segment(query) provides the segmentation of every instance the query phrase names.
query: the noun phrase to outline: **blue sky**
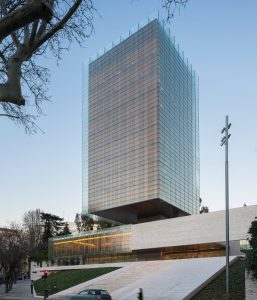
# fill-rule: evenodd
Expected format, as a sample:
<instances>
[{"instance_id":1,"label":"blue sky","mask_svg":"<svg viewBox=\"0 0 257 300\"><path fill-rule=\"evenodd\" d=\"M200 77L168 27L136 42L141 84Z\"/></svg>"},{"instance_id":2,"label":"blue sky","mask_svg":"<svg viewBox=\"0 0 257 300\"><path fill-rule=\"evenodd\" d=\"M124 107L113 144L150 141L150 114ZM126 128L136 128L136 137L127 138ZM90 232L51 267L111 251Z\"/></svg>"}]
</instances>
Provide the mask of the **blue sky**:
<instances>
[{"instance_id":1,"label":"blue sky","mask_svg":"<svg viewBox=\"0 0 257 300\"><path fill-rule=\"evenodd\" d=\"M189 0L188 5L177 12L170 25L172 33L199 76L200 82L200 147L201 169L201 195L204 205L208 205L211 211L224 209L224 150L219 145L221 137L220 133L225 121L225 115L228 114L232 123L230 145L230 207L257 204L257 52L257 0L214 0ZM75 213L81 211L82 191L81 140L82 63L112 41L127 33L129 29L142 21L161 8L161 0L110 0L106 1L96 0L95 5L101 17L96 14L94 22L95 28L94 34L85 42L85 49L74 44L69 52L64 54L59 66L53 58L42 59L43 64L51 69L51 82L48 93L52 96L52 103L44 104L43 109L46 115L41 117L38 123L45 133L31 136L25 134L23 129L16 126L6 118L0 118L0 170L0 226L12 220L19 220L25 211L38 208L61 216L70 221L74 220Z\"/></svg>"}]
</instances>

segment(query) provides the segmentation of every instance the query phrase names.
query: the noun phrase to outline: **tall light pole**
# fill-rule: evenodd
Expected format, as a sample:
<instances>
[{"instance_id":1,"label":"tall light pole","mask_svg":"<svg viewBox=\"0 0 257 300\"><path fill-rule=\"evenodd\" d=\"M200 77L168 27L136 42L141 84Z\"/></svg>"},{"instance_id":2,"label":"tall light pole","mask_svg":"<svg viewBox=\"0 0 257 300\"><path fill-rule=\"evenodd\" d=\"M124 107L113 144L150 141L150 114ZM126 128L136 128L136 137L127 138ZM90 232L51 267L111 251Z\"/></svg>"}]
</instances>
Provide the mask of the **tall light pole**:
<instances>
[{"instance_id":1,"label":"tall light pole","mask_svg":"<svg viewBox=\"0 0 257 300\"><path fill-rule=\"evenodd\" d=\"M229 294L229 190L228 171L228 167L229 169L228 162L228 141L231 135L228 131L232 124L228 122L228 115L226 115L225 122L225 127L221 130L222 135L225 131L225 134L222 139L221 142L221 146L225 145L225 191L226 201L225 199L226 207L225 219L226 227L226 293Z\"/></svg>"}]
</instances>

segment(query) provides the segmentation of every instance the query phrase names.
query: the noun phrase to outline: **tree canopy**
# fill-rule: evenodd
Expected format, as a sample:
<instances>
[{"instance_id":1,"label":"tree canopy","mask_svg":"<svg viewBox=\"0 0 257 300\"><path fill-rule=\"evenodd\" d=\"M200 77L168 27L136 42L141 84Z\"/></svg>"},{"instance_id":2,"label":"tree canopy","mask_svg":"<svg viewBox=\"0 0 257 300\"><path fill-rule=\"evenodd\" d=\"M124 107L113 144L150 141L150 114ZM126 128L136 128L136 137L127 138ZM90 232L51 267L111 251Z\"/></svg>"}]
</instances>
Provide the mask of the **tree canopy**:
<instances>
[{"instance_id":1,"label":"tree canopy","mask_svg":"<svg viewBox=\"0 0 257 300\"><path fill-rule=\"evenodd\" d=\"M64 222L63 218L53 214L49 213L44 213L39 208L34 211L29 211L24 214L23 225L26 231L28 240L30 245L28 254L30 259L35 261L40 262L48 259L48 239L52 237L57 236L71 234L68 223ZM34 241L32 240L34 236Z\"/></svg>"},{"instance_id":2,"label":"tree canopy","mask_svg":"<svg viewBox=\"0 0 257 300\"><path fill-rule=\"evenodd\" d=\"M200 209L200 214L207 213L209 212L209 207L207 206L202 206Z\"/></svg>"},{"instance_id":3,"label":"tree canopy","mask_svg":"<svg viewBox=\"0 0 257 300\"><path fill-rule=\"evenodd\" d=\"M65 225L65 222L63 222L63 218L60 217L49 213L43 213L42 211L41 215L41 219L43 223L43 228L44 228L42 237L42 241L45 245L46 244L48 243L48 239L55 236L60 234Z\"/></svg>"}]
</instances>

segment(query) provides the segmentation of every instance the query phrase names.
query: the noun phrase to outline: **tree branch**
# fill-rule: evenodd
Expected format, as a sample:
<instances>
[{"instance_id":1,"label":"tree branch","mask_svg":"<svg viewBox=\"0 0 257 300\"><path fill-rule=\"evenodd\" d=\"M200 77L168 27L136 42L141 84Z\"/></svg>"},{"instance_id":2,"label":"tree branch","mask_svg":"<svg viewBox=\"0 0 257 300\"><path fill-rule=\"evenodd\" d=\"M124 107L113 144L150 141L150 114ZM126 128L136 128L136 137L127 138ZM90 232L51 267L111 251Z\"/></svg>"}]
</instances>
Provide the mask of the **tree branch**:
<instances>
[{"instance_id":1,"label":"tree branch","mask_svg":"<svg viewBox=\"0 0 257 300\"><path fill-rule=\"evenodd\" d=\"M41 24L39 28L37 34L36 32L36 37L39 38L40 38L43 33L45 32L46 28L46 22L47 21L43 20L42 19Z\"/></svg>"},{"instance_id":2,"label":"tree branch","mask_svg":"<svg viewBox=\"0 0 257 300\"><path fill-rule=\"evenodd\" d=\"M174 14L176 8L185 7L187 3L190 0L163 0L163 5L162 5L167 11L167 21L169 21L173 18Z\"/></svg>"},{"instance_id":3,"label":"tree branch","mask_svg":"<svg viewBox=\"0 0 257 300\"><path fill-rule=\"evenodd\" d=\"M17 48L19 47L20 43L17 36L15 32L12 32L11 35L13 41Z\"/></svg>"},{"instance_id":4,"label":"tree branch","mask_svg":"<svg viewBox=\"0 0 257 300\"><path fill-rule=\"evenodd\" d=\"M27 24L24 28L24 44L28 44L30 36L29 26Z\"/></svg>"},{"instance_id":5,"label":"tree branch","mask_svg":"<svg viewBox=\"0 0 257 300\"><path fill-rule=\"evenodd\" d=\"M16 30L17 30L27 25L36 20L41 19L50 20L52 16L52 7L50 7L42 0L35 0L33 1L29 1L24 5L11 12L6 14L5 16L0 19L0 42L6 37Z\"/></svg>"},{"instance_id":6,"label":"tree branch","mask_svg":"<svg viewBox=\"0 0 257 300\"><path fill-rule=\"evenodd\" d=\"M72 16L75 12L79 6L81 4L82 0L76 0L64 17L63 17L61 21L59 22L43 36L41 37L35 45L35 46L34 50L38 49L43 43L49 39L57 32L62 29L63 29L64 26Z\"/></svg>"},{"instance_id":7,"label":"tree branch","mask_svg":"<svg viewBox=\"0 0 257 300\"><path fill-rule=\"evenodd\" d=\"M30 37L29 40L29 44L31 44L34 40L37 32L39 21L40 20L36 20L33 24Z\"/></svg>"},{"instance_id":8,"label":"tree branch","mask_svg":"<svg viewBox=\"0 0 257 300\"><path fill-rule=\"evenodd\" d=\"M6 65L7 61L5 57L3 52L1 50L0 53L0 57Z\"/></svg>"},{"instance_id":9,"label":"tree branch","mask_svg":"<svg viewBox=\"0 0 257 300\"><path fill-rule=\"evenodd\" d=\"M93 25L92 21L94 8L91 0L0 0L0 89L0 107L2 110L0 116L12 118L15 123L20 124L30 133L34 133L39 130L35 123L36 119L42 114L40 104L50 99L47 93L47 85L49 81L49 75L46 69L41 67L35 63L34 59L40 55L44 54L47 49L59 60L63 49L68 49L74 40L80 44L92 33ZM32 112L31 108L36 109L36 116ZM3 7L5 4L6 14L4 14ZM27 113L27 106L30 113ZM25 96L24 92L29 92ZM26 98L26 107L24 98Z\"/></svg>"},{"instance_id":10,"label":"tree branch","mask_svg":"<svg viewBox=\"0 0 257 300\"><path fill-rule=\"evenodd\" d=\"M0 0L1 7L4 17L7 13L7 9L6 5L5 0Z\"/></svg>"},{"instance_id":11,"label":"tree branch","mask_svg":"<svg viewBox=\"0 0 257 300\"><path fill-rule=\"evenodd\" d=\"M3 116L13 118L19 119L19 117L18 116L14 116L9 114L0 114L0 116Z\"/></svg>"}]
</instances>

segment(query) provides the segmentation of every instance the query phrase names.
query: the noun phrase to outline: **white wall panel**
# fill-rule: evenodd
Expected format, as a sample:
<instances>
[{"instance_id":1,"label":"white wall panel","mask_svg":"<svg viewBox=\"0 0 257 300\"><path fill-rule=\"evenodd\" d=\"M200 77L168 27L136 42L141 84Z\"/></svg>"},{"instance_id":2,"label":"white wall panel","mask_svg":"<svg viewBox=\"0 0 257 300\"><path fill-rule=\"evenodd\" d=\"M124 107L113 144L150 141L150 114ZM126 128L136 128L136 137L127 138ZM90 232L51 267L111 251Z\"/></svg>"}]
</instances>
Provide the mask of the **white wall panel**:
<instances>
[{"instance_id":1,"label":"white wall panel","mask_svg":"<svg viewBox=\"0 0 257 300\"><path fill-rule=\"evenodd\" d=\"M132 226L132 250L141 249L154 248L205 243L225 241L225 211L217 211L199 215L194 215L151 222L138 224ZM247 233L251 223L257 215L257 205L256 205L230 209L230 240L238 240L247 238Z\"/></svg>"}]
</instances>

